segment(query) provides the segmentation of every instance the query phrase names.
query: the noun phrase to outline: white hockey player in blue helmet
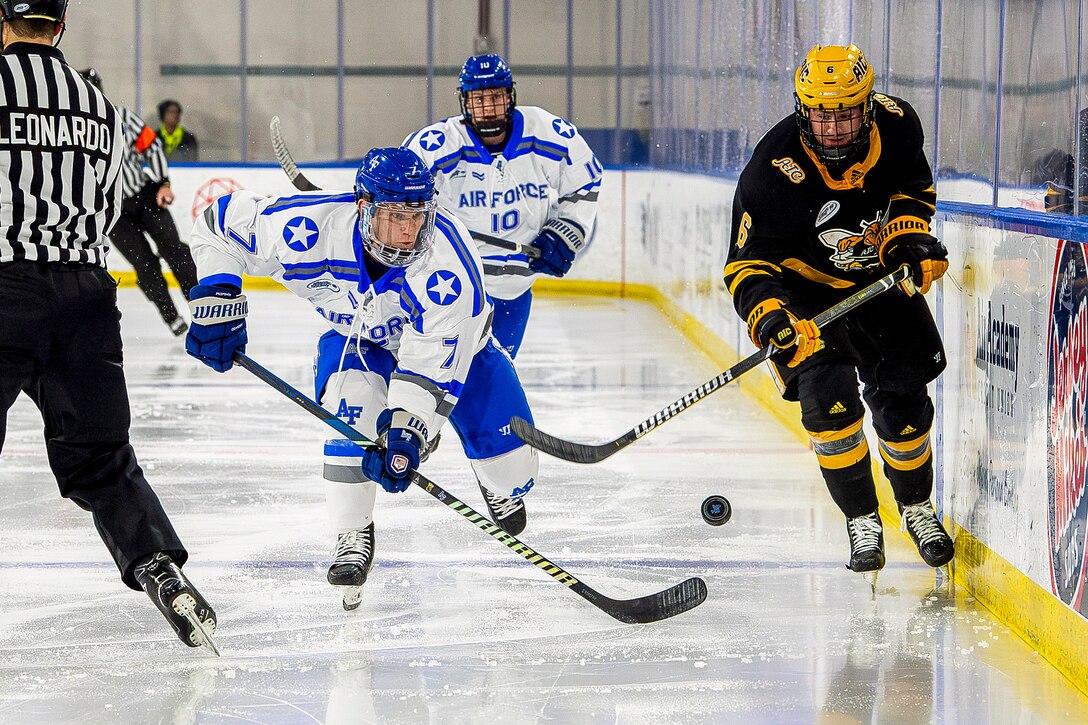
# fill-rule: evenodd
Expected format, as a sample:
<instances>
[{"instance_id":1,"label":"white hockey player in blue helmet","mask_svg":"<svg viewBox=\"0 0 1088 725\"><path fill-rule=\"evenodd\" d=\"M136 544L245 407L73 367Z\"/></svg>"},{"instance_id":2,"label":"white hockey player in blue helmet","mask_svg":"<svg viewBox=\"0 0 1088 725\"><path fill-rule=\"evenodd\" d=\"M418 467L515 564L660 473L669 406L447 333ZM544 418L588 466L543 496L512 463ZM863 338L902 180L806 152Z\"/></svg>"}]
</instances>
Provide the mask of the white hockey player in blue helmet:
<instances>
[{"instance_id":1,"label":"white hockey player in blue helmet","mask_svg":"<svg viewBox=\"0 0 1088 725\"><path fill-rule=\"evenodd\" d=\"M603 167L573 124L538 107L517 105L512 72L504 60L495 53L469 57L458 76L462 114L434 123L411 134L403 143L422 157L435 177L440 202L463 221L476 240L483 261L487 288L495 304L494 336L513 357L518 353L530 312L533 282L542 274L563 277L592 234ZM488 241L488 237L538 248L539 259Z\"/></svg>"},{"instance_id":2,"label":"white hockey player in blue helmet","mask_svg":"<svg viewBox=\"0 0 1088 725\"><path fill-rule=\"evenodd\" d=\"M328 582L349 588L344 605L354 604L370 569L374 548L373 512L378 484L388 492L402 492L448 417L458 433L495 522L511 533L521 533L527 520L521 498L532 487L538 464L536 453L510 433L509 420L516 415L531 419L525 395L509 357L493 343L490 331L493 309L484 288L481 259L461 221L436 204L433 176L416 154L406 148L378 148L367 153L357 173L355 193L307 193L271 198L240 190L214 201L197 221L190 240L201 283L190 294L194 320L185 342L188 352L220 372L230 368L235 349L244 349L246 304L241 292L243 274L269 276L311 303L332 328L319 339L315 369L316 396L324 406L371 439L385 442L387 452L367 451L344 439L325 441L324 473L328 511L337 542ZM225 318L209 316L217 309L230 312Z\"/></svg>"}]
</instances>

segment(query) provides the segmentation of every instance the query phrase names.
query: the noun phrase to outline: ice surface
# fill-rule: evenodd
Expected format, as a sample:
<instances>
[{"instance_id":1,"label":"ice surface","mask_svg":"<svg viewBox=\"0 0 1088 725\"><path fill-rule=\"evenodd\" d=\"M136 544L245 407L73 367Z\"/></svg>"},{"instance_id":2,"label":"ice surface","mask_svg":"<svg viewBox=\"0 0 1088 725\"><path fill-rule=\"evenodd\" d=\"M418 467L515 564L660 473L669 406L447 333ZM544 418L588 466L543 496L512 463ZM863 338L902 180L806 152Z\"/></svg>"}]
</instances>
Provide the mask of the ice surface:
<instances>
[{"instance_id":1,"label":"ice surface","mask_svg":"<svg viewBox=\"0 0 1088 725\"><path fill-rule=\"evenodd\" d=\"M785 723L844 722L1072 723L1088 713L1088 699L962 591L941 590L904 535L887 530L888 560L873 603L863 578L846 570L847 546L843 520L824 489L811 454L735 388L726 388L602 464L581 466L543 457L539 482L528 499L527 543L610 597L645 595L695 574L707 580L709 599L694 611L654 625L630 626L615 622L422 492L378 496L376 564L359 610L347 614L324 577L332 539L325 526L320 457L325 426L241 369L219 376L188 357L137 290L120 291L136 453L193 556L185 570L218 611L220 660L182 646L145 596L123 587L86 513L60 498L46 465L39 414L24 397L11 412L0 473L0 723L396 723ZM581 442L611 439L719 372L646 303L576 297L538 297L518 365L540 428ZM252 292L249 354L309 394L312 356L322 321L302 301L282 292ZM451 429L423 472L482 511L487 511ZM712 492L729 497L733 519L718 529L702 522L698 506Z\"/></svg>"}]
</instances>

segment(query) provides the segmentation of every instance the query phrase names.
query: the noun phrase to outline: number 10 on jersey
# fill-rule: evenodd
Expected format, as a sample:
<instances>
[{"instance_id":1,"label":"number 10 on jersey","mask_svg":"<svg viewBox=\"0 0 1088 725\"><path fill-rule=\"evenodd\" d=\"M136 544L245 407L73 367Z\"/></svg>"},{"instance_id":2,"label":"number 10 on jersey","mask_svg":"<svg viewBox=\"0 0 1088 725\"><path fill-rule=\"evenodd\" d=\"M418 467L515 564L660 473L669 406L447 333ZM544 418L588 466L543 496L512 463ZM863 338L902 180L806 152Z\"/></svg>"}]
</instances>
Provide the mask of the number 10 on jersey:
<instances>
[{"instance_id":1,"label":"number 10 on jersey","mask_svg":"<svg viewBox=\"0 0 1088 725\"><path fill-rule=\"evenodd\" d=\"M504 231L510 231L516 228L520 222L520 215L518 209L511 209L501 214L495 213L491 214L492 220L491 229L492 233L497 234Z\"/></svg>"}]
</instances>

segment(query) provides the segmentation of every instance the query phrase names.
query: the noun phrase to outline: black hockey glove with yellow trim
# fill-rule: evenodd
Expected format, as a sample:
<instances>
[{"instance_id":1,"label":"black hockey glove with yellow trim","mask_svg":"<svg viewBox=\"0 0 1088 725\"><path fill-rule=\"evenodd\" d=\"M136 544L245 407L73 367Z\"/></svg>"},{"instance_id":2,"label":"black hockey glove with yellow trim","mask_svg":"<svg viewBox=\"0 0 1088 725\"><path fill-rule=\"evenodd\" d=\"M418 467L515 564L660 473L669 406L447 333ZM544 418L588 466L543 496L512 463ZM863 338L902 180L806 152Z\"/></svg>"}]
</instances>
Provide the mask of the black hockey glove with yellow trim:
<instances>
[{"instance_id":1,"label":"black hockey glove with yellow trim","mask_svg":"<svg viewBox=\"0 0 1088 725\"><path fill-rule=\"evenodd\" d=\"M879 254L881 263L890 270L895 270L905 263L910 268L912 282L923 295L928 291L933 282L943 276L948 267L946 247L934 236L922 233L908 233L893 238L882 247ZM909 294L914 294L905 284L902 288Z\"/></svg>"},{"instance_id":2,"label":"black hockey glove with yellow trim","mask_svg":"<svg viewBox=\"0 0 1088 725\"><path fill-rule=\"evenodd\" d=\"M771 356L775 361L790 367L795 367L826 346L821 338L819 328L810 320L801 320L794 315L777 299L771 299L758 304L748 318L750 336L759 347L764 348L768 345L772 345L779 350Z\"/></svg>"}]
</instances>

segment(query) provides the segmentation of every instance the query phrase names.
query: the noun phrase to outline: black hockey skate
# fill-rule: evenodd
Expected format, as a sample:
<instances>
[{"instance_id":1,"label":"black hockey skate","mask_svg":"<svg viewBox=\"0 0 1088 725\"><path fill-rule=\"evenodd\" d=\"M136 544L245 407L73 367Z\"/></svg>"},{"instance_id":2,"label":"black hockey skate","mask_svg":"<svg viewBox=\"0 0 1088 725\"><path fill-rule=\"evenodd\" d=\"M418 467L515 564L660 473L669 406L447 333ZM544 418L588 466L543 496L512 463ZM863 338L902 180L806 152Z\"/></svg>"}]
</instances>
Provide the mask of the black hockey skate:
<instances>
[{"instance_id":1,"label":"black hockey skate","mask_svg":"<svg viewBox=\"0 0 1088 725\"><path fill-rule=\"evenodd\" d=\"M878 511L870 514L848 519L846 524L851 547L851 557L847 568L865 575L875 597L877 572L885 566L885 553L881 522Z\"/></svg>"},{"instance_id":2,"label":"black hockey skate","mask_svg":"<svg viewBox=\"0 0 1088 725\"><path fill-rule=\"evenodd\" d=\"M926 501L921 503L906 505L898 503L898 508L902 518L900 527L906 531L914 542L922 559L931 567L939 568L949 563L954 558L954 542L942 525L930 503Z\"/></svg>"},{"instance_id":3,"label":"black hockey skate","mask_svg":"<svg viewBox=\"0 0 1088 725\"><path fill-rule=\"evenodd\" d=\"M516 536L523 532L527 523L527 517L524 502L520 499L514 499L502 497L492 493L480 483L480 489L493 522L510 534Z\"/></svg>"},{"instance_id":4,"label":"black hockey skate","mask_svg":"<svg viewBox=\"0 0 1088 725\"><path fill-rule=\"evenodd\" d=\"M155 605L166 618L182 642L191 647L204 646L216 656L220 654L213 638L216 628L216 615L212 608L186 577L179 566L166 553L158 552L139 562L134 568L134 576Z\"/></svg>"},{"instance_id":5,"label":"black hockey skate","mask_svg":"<svg viewBox=\"0 0 1088 725\"><path fill-rule=\"evenodd\" d=\"M372 565L374 550L374 526L373 522L365 528L338 534L332 564L328 570L327 581L334 586L348 587L343 596L343 606L346 611L353 611L361 604L362 587L365 583Z\"/></svg>"}]
</instances>

